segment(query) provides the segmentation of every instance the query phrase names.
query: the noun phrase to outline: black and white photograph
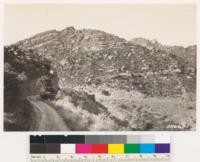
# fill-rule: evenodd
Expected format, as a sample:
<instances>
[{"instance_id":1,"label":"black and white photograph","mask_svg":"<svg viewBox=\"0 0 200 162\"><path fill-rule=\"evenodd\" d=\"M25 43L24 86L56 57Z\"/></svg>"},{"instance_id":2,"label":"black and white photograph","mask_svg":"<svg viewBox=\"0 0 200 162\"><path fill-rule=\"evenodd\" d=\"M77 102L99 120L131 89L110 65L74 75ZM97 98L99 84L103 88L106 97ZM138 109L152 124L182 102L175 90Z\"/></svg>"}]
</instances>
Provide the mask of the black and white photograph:
<instances>
[{"instance_id":1,"label":"black and white photograph","mask_svg":"<svg viewBox=\"0 0 200 162\"><path fill-rule=\"evenodd\" d=\"M83 4L21 4L6 4L4 10L4 131L196 131L196 85L197 19L195 3L166 3L100 4L87 3Z\"/></svg>"}]
</instances>

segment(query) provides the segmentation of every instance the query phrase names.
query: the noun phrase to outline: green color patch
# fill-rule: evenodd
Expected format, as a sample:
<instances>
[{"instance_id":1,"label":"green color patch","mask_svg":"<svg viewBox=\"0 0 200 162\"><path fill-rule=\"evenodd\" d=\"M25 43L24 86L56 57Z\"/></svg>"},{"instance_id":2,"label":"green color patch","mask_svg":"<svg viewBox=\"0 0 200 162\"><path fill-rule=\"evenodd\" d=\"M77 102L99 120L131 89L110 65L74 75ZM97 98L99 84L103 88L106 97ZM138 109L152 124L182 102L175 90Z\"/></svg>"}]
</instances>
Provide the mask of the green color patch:
<instances>
[{"instance_id":1,"label":"green color patch","mask_svg":"<svg viewBox=\"0 0 200 162\"><path fill-rule=\"evenodd\" d=\"M124 153L139 153L139 144L125 144L124 147Z\"/></svg>"}]
</instances>

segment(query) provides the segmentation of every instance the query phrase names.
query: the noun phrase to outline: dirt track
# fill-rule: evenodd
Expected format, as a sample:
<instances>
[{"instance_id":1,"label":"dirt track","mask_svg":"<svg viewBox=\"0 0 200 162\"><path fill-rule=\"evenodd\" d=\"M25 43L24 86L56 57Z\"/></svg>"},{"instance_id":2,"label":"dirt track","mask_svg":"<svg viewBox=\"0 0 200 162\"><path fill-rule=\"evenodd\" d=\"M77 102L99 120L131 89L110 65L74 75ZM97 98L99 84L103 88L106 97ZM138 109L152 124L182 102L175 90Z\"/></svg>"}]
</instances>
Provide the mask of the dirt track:
<instances>
[{"instance_id":1,"label":"dirt track","mask_svg":"<svg viewBox=\"0 0 200 162\"><path fill-rule=\"evenodd\" d=\"M39 100L37 100L31 97L29 97L28 100L31 104L33 107L36 114L36 118L32 128L30 128L34 131L68 131L69 129L66 125L62 118L58 115L56 111L47 104L46 103Z\"/></svg>"}]
</instances>

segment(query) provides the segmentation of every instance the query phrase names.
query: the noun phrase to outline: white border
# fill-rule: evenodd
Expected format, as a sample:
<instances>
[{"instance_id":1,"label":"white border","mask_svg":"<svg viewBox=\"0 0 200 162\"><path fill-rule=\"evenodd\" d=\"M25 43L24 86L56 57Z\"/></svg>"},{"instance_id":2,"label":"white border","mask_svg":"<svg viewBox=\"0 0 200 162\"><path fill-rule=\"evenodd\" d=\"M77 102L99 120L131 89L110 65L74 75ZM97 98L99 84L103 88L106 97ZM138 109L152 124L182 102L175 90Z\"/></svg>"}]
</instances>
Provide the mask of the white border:
<instances>
[{"instance_id":1,"label":"white border","mask_svg":"<svg viewBox=\"0 0 200 162\"><path fill-rule=\"evenodd\" d=\"M3 33L4 35L3 28L4 28L3 24L4 20L3 5L2 1L0 0L0 59L0 76L1 74L0 83L0 100L1 104L0 117L0 144L1 142L0 148L1 154L0 161L4 161L13 162L19 161L24 162L28 151L24 143L28 143L28 135L31 134L97 134L101 135L108 134L124 134L128 135L133 134L150 134L169 133L173 136L173 140L174 146L172 151L176 151L172 154L174 155L173 161L178 162L187 162L189 161L196 162L200 161L199 153L200 147L200 142L199 117L200 117L199 110L200 102L199 104L200 94L200 87L199 85L200 81L199 77L200 69L200 64L199 66L200 59L199 52L200 50L198 45L197 49L197 95L196 120L197 122L196 127L196 131L188 132L169 132L163 131L157 132L153 131L143 132L138 131L130 132L125 131L121 132L113 132L115 131L107 132L100 132L96 131L88 132L83 131L79 132L11 132L2 132L3 128ZM200 39L199 26L200 11L199 10L200 5L199 0L33 0L6 0L3 2L7 4L16 3L64 3L83 4L94 3L92 4L115 3L119 4L126 3L132 3L130 4L137 3L143 4L158 3L181 3L179 4L186 3L198 3L197 29L197 44L199 44ZM13 149L9 148L1 147L6 145L13 147ZM16 146L12 146L14 140L16 142ZM18 148L17 144L21 144L21 148ZM184 147L188 147L189 150L184 150ZM12 156L9 155L12 154Z\"/></svg>"},{"instance_id":2,"label":"white border","mask_svg":"<svg viewBox=\"0 0 200 162\"><path fill-rule=\"evenodd\" d=\"M195 3L199 0L4 0L5 3L122 3L120 4L125 3L146 3L144 4L149 3Z\"/></svg>"}]
</instances>

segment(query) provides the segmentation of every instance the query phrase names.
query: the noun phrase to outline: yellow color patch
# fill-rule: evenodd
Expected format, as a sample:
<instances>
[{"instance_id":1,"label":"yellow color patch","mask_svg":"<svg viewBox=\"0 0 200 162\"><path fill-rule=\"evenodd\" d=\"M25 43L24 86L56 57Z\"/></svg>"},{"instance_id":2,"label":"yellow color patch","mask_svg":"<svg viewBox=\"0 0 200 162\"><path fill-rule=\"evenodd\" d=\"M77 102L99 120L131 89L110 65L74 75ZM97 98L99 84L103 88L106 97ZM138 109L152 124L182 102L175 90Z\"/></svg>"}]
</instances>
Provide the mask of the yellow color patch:
<instances>
[{"instance_id":1,"label":"yellow color patch","mask_svg":"<svg viewBox=\"0 0 200 162\"><path fill-rule=\"evenodd\" d=\"M111 154L123 154L124 152L124 144L108 144L108 153Z\"/></svg>"}]
</instances>

